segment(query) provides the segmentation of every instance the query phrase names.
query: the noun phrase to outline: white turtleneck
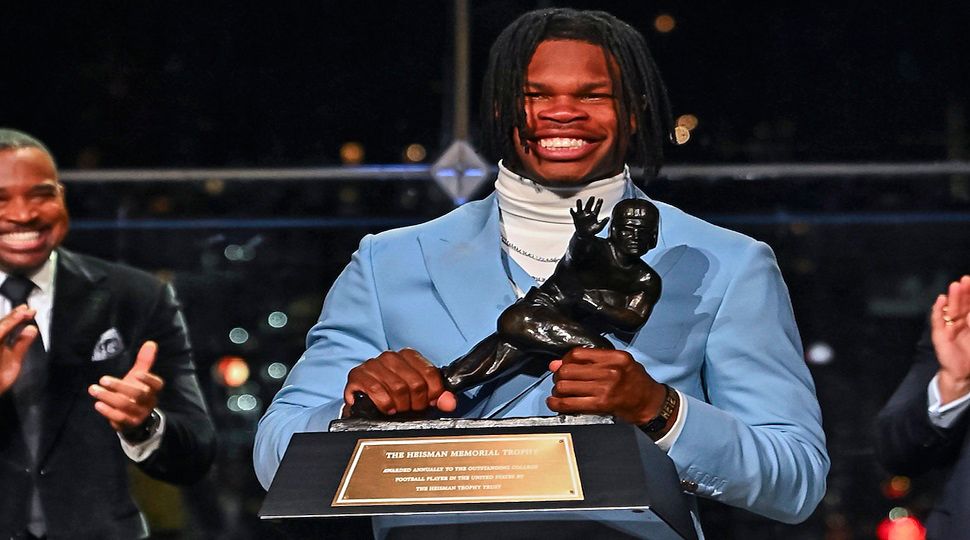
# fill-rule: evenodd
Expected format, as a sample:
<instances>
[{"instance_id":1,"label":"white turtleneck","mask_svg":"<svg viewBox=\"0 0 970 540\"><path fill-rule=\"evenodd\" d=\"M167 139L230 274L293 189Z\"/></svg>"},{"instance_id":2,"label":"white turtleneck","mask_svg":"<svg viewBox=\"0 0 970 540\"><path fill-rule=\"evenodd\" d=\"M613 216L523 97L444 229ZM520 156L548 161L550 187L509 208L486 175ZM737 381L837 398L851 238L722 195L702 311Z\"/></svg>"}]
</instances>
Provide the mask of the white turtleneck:
<instances>
[{"instance_id":1,"label":"white turtleneck","mask_svg":"<svg viewBox=\"0 0 970 540\"><path fill-rule=\"evenodd\" d=\"M610 215L615 204L625 197L629 173L627 168L618 175L578 186L551 187L538 184L509 170L500 162L495 186L500 214L503 249L519 266L540 283L552 274L558 261L562 257L575 230L570 211L576 208L576 200L586 201L590 197L602 199L603 205L599 215L601 219Z\"/></svg>"}]
</instances>

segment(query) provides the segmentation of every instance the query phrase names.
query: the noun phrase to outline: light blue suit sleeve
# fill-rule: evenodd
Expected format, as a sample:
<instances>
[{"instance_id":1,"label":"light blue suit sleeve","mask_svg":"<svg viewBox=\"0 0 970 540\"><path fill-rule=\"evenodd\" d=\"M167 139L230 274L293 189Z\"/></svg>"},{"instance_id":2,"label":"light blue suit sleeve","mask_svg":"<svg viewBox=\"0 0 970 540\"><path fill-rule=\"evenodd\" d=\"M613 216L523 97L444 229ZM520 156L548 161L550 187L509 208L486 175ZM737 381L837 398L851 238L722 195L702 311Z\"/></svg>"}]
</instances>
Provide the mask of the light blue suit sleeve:
<instances>
[{"instance_id":1,"label":"light blue suit sleeve","mask_svg":"<svg viewBox=\"0 0 970 540\"><path fill-rule=\"evenodd\" d=\"M804 520L811 514L824 494L829 464L814 385L806 365L787 290L770 248L758 241L739 254L737 270L725 289L708 337L702 375L709 402L691 397L683 430L669 452L683 479L697 484L696 493L782 521L792 523Z\"/></svg>"},{"instance_id":2,"label":"light blue suit sleeve","mask_svg":"<svg viewBox=\"0 0 970 540\"><path fill-rule=\"evenodd\" d=\"M348 371L361 362L378 355L387 348L374 282L370 257L372 236L365 236L349 264L338 277L325 300L321 317L308 334L306 351L296 364L259 423L254 443L254 464L257 477L264 488L268 489L292 435L297 432L326 431L330 421L338 418L343 404L343 392Z\"/></svg>"}]
</instances>

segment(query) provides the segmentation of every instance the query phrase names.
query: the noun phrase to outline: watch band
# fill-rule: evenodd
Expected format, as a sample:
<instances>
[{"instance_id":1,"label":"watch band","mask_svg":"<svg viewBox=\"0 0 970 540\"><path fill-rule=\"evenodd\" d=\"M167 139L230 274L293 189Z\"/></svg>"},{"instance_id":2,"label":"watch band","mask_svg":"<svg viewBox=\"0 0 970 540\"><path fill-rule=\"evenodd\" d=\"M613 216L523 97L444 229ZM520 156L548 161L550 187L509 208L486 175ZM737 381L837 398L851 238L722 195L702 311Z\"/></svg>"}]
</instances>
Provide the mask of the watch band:
<instances>
[{"instance_id":1,"label":"watch band","mask_svg":"<svg viewBox=\"0 0 970 540\"><path fill-rule=\"evenodd\" d=\"M641 430L649 434L654 434L663 430L670 418L676 410L679 400L678 393L668 385L664 384L665 390L665 398L657 415L646 423L639 426Z\"/></svg>"},{"instance_id":2,"label":"watch band","mask_svg":"<svg viewBox=\"0 0 970 540\"><path fill-rule=\"evenodd\" d=\"M157 430L161 420L157 411L153 409L148 417L139 425L129 430L125 430L122 435L128 442L136 444L141 443L149 439Z\"/></svg>"}]
</instances>

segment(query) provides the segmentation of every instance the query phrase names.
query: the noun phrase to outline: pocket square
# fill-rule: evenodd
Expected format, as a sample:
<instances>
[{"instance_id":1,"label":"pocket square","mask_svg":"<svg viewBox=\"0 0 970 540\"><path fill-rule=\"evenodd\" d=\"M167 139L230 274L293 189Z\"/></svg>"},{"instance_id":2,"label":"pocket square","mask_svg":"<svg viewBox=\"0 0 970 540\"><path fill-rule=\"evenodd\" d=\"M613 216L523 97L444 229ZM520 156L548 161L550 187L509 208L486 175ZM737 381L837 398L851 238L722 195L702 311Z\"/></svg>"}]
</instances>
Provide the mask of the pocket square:
<instances>
[{"instance_id":1,"label":"pocket square","mask_svg":"<svg viewBox=\"0 0 970 540\"><path fill-rule=\"evenodd\" d=\"M110 328L101 335L92 353L91 361L97 362L111 359L119 355L124 349L124 344L118 331L114 328Z\"/></svg>"}]
</instances>

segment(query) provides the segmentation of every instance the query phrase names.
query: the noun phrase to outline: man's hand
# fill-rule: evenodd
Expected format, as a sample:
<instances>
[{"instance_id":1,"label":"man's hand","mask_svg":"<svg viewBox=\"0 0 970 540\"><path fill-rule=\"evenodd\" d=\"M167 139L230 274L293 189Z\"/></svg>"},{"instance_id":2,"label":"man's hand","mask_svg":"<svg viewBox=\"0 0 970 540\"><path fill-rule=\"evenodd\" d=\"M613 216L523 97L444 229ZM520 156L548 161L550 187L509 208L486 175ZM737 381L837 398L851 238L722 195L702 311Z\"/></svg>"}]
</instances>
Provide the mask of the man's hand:
<instances>
[{"instance_id":1,"label":"man's hand","mask_svg":"<svg viewBox=\"0 0 970 540\"><path fill-rule=\"evenodd\" d=\"M576 231L582 236L592 236L602 231L608 221L608 217L598 221L598 215L602 206L603 200L590 197L587 201L584 209L581 199L576 201L576 210L570 209Z\"/></svg>"},{"instance_id":2,"label":"man's hand","mask_svg":"<svg viewBox=\"0 0 970 540\"><path fill-rule=\"evenodd\" d=\"M444 389L441 371L413 349L403 349L397 352L386 351L349 371L347 384L344 390L345 412L354 401L353 392L360 391L365 392L382 413L390 415L412 411L422 411L431 406L445 412L453 411L457 404L454 394Z\"/></svg>"},{"instance_id":3,"label":"man's hand","mask_svg":"<svg viewBox=\"0 0 970 540\"><path fill-rule=\"evenodd\" d=\"M0 395L2 395L12 386L19 376L27 351L31 344L38 335L38 327L29 323L37 312L23 304L17 307L0 320ZM19 334L15 334L17 328L23 327Z\"/></svg>"},{"instance_id":4,"label":"man's hand","mask_svg":"<svg viewBox=\"0 0 970 540\"><path fill-rule=\"evenodd\" d=\"M941 367L938 373L938 387L943 405L970 393L970 317L970 274L950 284L947 295L939 295L932 308L931 317L931 336L935 351Z\"/></svg>"},{"instance_id":5,"label":"man's hand","mask_svg":"<svg viewBox=\"0 0 970 540\"><path fill-rule=\"evenodd\" d=\"M549 369L554 372L554 388L551 396L547 399L547 406L554 412L572 414L610 414L636 425L645 424L659 413L665 397L665 387L653 379L642 366L626 351L576 347L568 352L562 359L550 362Z\"/></svg>"},{"instance_id":6,"label":"man's hand","mask_svg":"<svg viewBox=\"0 0 970 540\"><path fill-rule=\"evenodd\" d=\"M164 385L164 380L150 372L157 353L157 343L148 340L142 346L133 365L123 379L107 376L100 377L99 384L89 385L89 394L96 399L95 409L110 422L112 428L119 433L135 428L142 424L157 405L157 397Z\"/></svg>"}]
</instances>

